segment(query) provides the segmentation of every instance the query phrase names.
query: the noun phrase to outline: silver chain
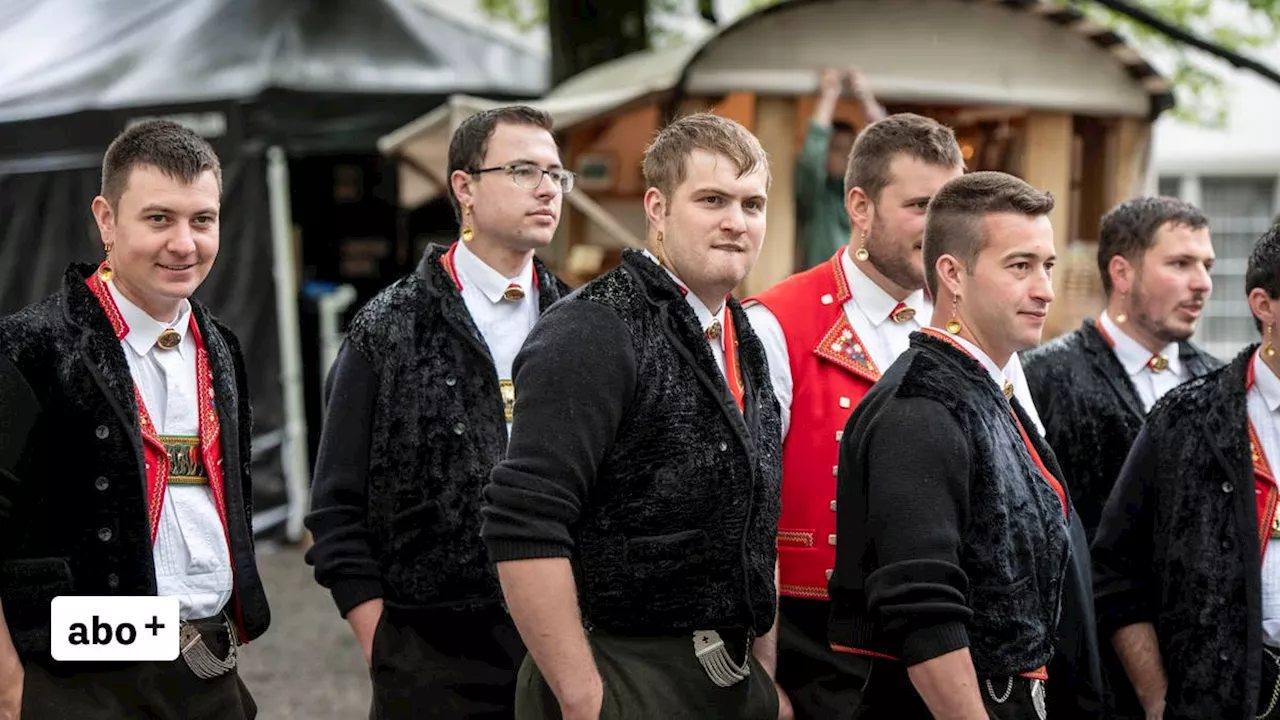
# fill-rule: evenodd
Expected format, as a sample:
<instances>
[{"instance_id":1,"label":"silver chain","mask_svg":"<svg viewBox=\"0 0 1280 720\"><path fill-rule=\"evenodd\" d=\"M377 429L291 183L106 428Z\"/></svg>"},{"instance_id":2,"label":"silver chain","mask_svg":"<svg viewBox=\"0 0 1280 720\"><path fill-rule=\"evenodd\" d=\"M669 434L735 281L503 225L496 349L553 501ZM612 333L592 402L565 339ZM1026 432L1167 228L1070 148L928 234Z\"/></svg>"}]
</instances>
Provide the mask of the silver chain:
<instances>
[{"instance_id":1,"label":"silver chain","mask_svg":"<svg viewBox=\"0 0 1280 720\"><path fill-rule=\"evenodd\" d=\"M1007 678L1007 685L1003 696L997 697L990 679L984 679L990 697L998 704L1002 704L1008 700L1012 693L1014 684L1014 679L1012 675Z\"/></svg>"},{"instance_id":2,"label":"silver chain","mask_svg":"<svg viewBox=\"0 0 1280 720\"><path fill-rule=\"evenodd\" d=\"M1262 714L1255 716L1255 720L1261 720L1269 716L1280 700L1280 658L1264 647L1264 655L1276 664L1278 673L1276 681L1273 684L1273 688L1270 700L1266 710Z\"/></svg>"}]
</instances>

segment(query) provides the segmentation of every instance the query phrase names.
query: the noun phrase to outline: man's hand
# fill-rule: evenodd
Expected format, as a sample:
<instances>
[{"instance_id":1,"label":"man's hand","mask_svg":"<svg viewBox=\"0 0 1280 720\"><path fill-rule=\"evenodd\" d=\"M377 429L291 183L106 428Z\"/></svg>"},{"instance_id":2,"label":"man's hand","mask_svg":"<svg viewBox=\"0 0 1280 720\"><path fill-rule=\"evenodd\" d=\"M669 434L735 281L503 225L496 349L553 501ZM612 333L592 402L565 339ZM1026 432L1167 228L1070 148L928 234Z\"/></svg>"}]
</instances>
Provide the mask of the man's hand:
<instances>
[{"instance_id":1,"label":"man's hand","mask_svg":"<svg viewBox=\"0 0 1280 720\"><path fill-rule=\"evenodd\" d=\"M819 75L819 94L821 98L834 100L837 99L842 91L842 84L841 73L837 70L833 68L824 68Z\"/></svg>"},{"instance_id":2,"label":"man's hand","mask_svg":"<svg viewBox=\"0 0 1280 720\"><path fill-rule=\"evenodd\" d=\"M23 687L25 674L21 665L15 657L13 667L0 668L0 720L19 720L22 701Z\"/></svg>"},{"instance_id":3,"label":"man's hand","mask_svg":"<svg viewBox=\"0 0 1280 720\"><path fill-rule=\"evenodd\" d=\"M794 710L788 696L784 690L775 682L775 687L779 701L779 707L778 720L795 720Z\"/></svg>"},{"instance_id":4,"label":"man's hand","mask_svg":"<svg viewBox=\"0 0 1280 720\"><path fill-rule=\"evenodd\" d=\"M844 77L851 94L859 97L869 92L869 86L867 82L866 77L858 68L850 68L845 71Z\"/></svg>"},{"instance_id":5,"label":"man's hand","mask_svg":"<svg viewBox=\"0 0 1280 720\"><path fill-rule=\"evenodd\" d=\"M347 619L352 628L362 652L367 665L372 666L371 652L375 631L384 609L384 603L381 597L361 603L347 613Z\"/></svg>"}]
</instances>

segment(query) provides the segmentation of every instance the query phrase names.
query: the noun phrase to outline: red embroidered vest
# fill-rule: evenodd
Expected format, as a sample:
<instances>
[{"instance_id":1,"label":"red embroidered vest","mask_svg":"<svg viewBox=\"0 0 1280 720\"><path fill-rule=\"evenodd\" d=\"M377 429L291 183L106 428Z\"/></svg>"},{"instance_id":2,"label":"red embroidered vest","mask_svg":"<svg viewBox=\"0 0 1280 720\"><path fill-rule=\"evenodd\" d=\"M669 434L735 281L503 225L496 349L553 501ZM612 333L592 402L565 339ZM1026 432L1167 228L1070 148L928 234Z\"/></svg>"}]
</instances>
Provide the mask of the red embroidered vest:
<instances>
[{"instance_id":1,"label":"red embroidered vest","mask_svg":"<svg viewBox=\"0 0 1280 720\"><path fill-rule=\"evenodd\" d=\"M1273 532L1280 529L1275 527L1277 520L1277 506L1280 502L1280 491L1268 460L1251 419L1248 419L1248 428L1252 465L1254 470L1255 488L1256 515L1258 522L1257 532L1261 553L1260 557L1264 558ZM1257 350L1249 362L1246 378L1246 393L1253 389L1254 381L1254 363Z\"/></svg>"},{"instance_id":2,"label":"red embroidered vest","mask_svg":"<svg viewBox=\"0 0 1280 720\"><path fill-rule=\"evenodd\" d=\"M213 390L212 373L204 343L193 312L189 325L196 347L196 371L200 454L228 547L228 556L232 561L233 601L236 607L236 622L241 638L247 637L238 599L238 587L227 523L225 489L222 467L222 452L220 440L220 428ZM135 383L135 401L141 433L147 477L148 518L151 542L154 546L166 491L170 479L171 457L150 417L140 392ZM129 334L129 329L114 299L97 273L93 272L86 281L112 326L118 340L122 340Z\"/></svg>"},{"instance_id":3,"label":"red embroidered vest","mask_svg":"<svg viewBox=\"0 0 1280 720\"><path fill-rule=\"evenodd\" d=\"M793 384L789 432L783 446L782 512L779 523L778 540L781 595L800 598L828 600L827 584L834 564L836 536L836 474L840 439L851 412L880 376L880 371L862 346L842 307L853 296L842 269L843 248L825 263L791 277L749 300L765 306L777 319L785 335Z\"/></svg>"}]
</instances>

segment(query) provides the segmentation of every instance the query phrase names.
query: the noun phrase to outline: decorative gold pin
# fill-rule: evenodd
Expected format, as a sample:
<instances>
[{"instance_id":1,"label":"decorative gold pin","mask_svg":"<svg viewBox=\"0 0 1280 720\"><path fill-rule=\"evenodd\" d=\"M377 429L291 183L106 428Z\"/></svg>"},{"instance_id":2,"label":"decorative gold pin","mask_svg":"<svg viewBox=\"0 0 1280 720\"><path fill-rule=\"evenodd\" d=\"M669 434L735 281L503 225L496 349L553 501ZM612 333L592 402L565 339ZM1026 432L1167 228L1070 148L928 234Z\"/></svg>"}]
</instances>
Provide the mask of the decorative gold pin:
<instances>
[{"instance_id":1,"label":"decorative gold pin","mask_svg":"<svg viewBox=\"0 0 1280 720\"><path fill-rule=\"evenodd\" d=\"M709 340L718 340L722 334L722 327L719 320L714 320L711 325L706 328L705 335Z\"/></svg>"},{"instance_id":2,"label":"decorative gold pin","mask_svg":"<svg viewBox=\"0 0 1280 720\"><path fill-rule=\"evenodd\" d=\"M890 318L896 323L902 324L910 321L915 317L916 313L914 309L900 303L892 312Z\"/></svg>"},{"instance_id":3,"label":"decorative gold pin","mask_svg":"<svg viewBox=\"0 0 1280 720\"><path fill-rule=\"evenodd\" d=\"M1158 373L1165 371L1169 365L1169 361L1163 355L1155 355L1148 361L1147 365L1153 372Z\"/></svg>"},{"instance_id":4,"label":"decorative gold pin","mask_svg":"<svg viewBox=\"0 0 1280 720\"><path fill-rule=\"evenodd\" d=\"M504 299L514 302L523 299L525 296L525 291L518 285L512 282L505 290L503 294Z\"/></svg>"},{"instance_id":5,"label":"decorative gold pin","mask_svg":"<svg viewBox=\"0 0 1280 720\"><path fill-rule=\"evenodd\" d=\"M181 335L172 328L166 328L159 336L157 343L162 349L170 350L178 346L182 339Z\"/></svg>"},{"instance_id":6,"label":"decorative gold pin","mask_svg":"<svg viewBox=\"0 0 1280 720\"><path fill-rule=\"evenodd\" d=\"M1014 391L1014 387L1010 382L1006 381L1003 386L1002 390L1004 395L1007 399L1012 399Z\"/></svg>"}]
</instances>

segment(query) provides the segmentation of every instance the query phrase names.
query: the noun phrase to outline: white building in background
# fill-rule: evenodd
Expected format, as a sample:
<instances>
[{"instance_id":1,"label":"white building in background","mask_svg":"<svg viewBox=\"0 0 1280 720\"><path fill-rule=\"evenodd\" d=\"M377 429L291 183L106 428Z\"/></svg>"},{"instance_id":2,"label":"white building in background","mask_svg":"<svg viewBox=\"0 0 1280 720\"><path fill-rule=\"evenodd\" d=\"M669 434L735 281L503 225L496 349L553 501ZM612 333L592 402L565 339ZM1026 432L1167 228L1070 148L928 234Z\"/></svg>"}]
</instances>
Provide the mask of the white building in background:
<instances>
[{"instance_id":1,"label":"white building in background","mask_svg":"<svg viewBox=\"0 0 1280 720\"><path fill-rule=\"evenodd\" d=\"M1218 131L1181 123L1167 115L1156 123L1149 187L1151 192L1181 197L1202 209L1210 217L1217 262L1213 273L1214 291L1194 342L1226 361L1258 337L1245 297L1244 276L1249 253L1259 236L1268 229L1280 206L1280 86L1251 71L1230 69L1223 73L1229 85L1230 101L1226 127ZM1249 53L1252 57L1274 69L1280 69L1280 47Z\"/></svg>"}]
</instances>

